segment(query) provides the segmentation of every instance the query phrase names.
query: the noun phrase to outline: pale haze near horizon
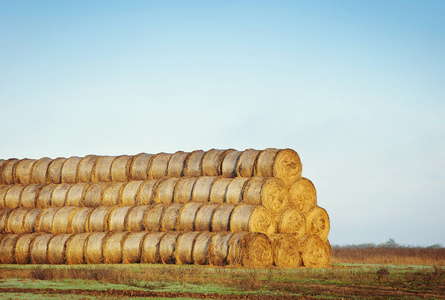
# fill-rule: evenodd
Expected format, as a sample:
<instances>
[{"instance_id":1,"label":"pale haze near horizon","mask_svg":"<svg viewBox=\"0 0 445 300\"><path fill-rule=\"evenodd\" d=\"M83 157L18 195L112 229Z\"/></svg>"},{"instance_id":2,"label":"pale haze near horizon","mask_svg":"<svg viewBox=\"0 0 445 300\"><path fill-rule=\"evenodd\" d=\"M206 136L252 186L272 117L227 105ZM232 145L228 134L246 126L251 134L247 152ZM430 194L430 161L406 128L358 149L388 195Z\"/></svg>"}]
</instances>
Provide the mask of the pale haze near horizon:
<instances>
[{"instance_id":1,"label":"pale haze near horizon","mask_svg":"<svg viewBox=\"0 0 445 300\"><path fill-rule=\"evenodd\" d=\"M8 1L0 0L0 159L83 156L88 154L111 155L221 149L239 149L292 148L299 153L303 166L303 175L313 182L317 190L318 204L329 212L331 224L330 243L335 244L384 243L390 238L403 245L420 245L445 244L445 84L445 1L77 1Z\"/></svg>"}]
</instances>

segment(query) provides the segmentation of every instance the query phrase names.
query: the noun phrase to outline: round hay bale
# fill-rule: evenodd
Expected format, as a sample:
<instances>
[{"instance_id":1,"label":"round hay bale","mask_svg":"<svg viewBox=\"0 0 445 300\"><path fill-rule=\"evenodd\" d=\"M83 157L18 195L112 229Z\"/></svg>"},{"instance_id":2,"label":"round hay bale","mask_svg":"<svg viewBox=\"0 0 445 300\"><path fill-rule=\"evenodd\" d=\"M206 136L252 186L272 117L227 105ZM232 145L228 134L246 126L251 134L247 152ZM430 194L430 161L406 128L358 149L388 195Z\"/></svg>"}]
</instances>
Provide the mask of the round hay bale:
<instances>
[{"instance_id":1,"label":"round hay bale","mask_svg":"<svg viewBox=\"0 0 445 300\"><path fill-rule=\"evenodd\" d=\"M215 210L218 208L219 204L203 204L199 209L196 214L195 221L195 230L198 231L212 231L212 221Z\"/></svg>"},{"instance_id":2,"label":"round hay bale","mask_svg":"<svg viewBox=\"0 0 445 300\"><path fill-rule=\"evenodd\" d=\"M175 253L174 253L176 264L192 264L193 262L193 249L196 237L201 232L188 232L181 234L178 238L175 247Z\"/></svg>"},{"instance_id":3,"label":"round hay bale","mask_svg":"<svg viewBox=\"0 0 445 300\"><path fill-rule=\"evenodd\" d=\"M273 264L273 252L272 245L269 239L265 234L259 233L235 233L229 244L230 245L228 263L235 265L240 265L248 267L257 267L262 268L271 267Z\"/></svg>"},{"instance_id":4,"label":"round hay bale","mask_svg":"<svg viewBox=\"0 0 445 300\"><path fill-rule=\"evenodd\" d=\"M117 157L116 157L113 162L111 168L111 175L112 181L117 182L124 182L129 180L129 174L131 162L133 157L128 155L122 155Z\"/></svg>"},{"instance_id":5,"label":"round hay bale","mask_svg":"<svg viewBox=\"0 0 445 300\"><path fill-rule=\"evenodd\" d=\"M29 233L31 234L26 234L20 235L16 243L14 253L14 257L15 263L20 264L28 264L31 262L30 251L30 244L31 246L33 240L40 234L38 233Z\"/></svg>"},{"instance_id":6,"label":"round hay bale","mask_svg":"<svg viewBox=\"0 0 445 300\"><path fill-rule=\"evenodd\" d=\"M30 208L27 213L24 219L23 228L24 228L24 232L29 233L35 232L37 221L43 209L39 208Z\"/></svg>"},{"instance_id":7,"label":"round hay bale","mask_svg":"<svg viewBox=\"0 0 445 300\"><path fill-rule=\"evenodd\" d=\"M25 186L21 194L20 199L20 205L21 207L32 208L36 207L36 203L38 195L42 186L41 184L30 184ZM1 194L0 197L1 199Z\"/></svg>"},{"instance_id":8,"label":"round hay bale","mask_svg":"<svg viewBox=\"0 0 445 300\"><path fill-rule=\"evenodd\" d=\"M31 183L31 176L32 176L31 172L34 164L37 160L33 159L22 159L17 162L14 167L13 171L13 175L14 183L18 184L22 184L26 185Z\"/></svg>"},{"instance_id":9,"label":"round hay bale","mask_svg":"<svg viewBox=\"0 0 445 300\"><path fill-rule=\"evenodd\" d=\"M179 213L183 205L181 204L171 204L166 207L162 216L161 226L161 230L165 232L170 231L174 231L178 230Z\"/></svg>"},{"instance_id":10,"label":"round hay bale","mask_svg":"<svg viewBox=\"0 0 445 300\"><path fill-rule=\"evenodd\" d=\"M36 232L48 233L52 233L53 227L53 222L55 214L62 208L56 207L50 207L48 208L43 209L36 220L36 224L35 228Z\"/></svg>"},{"instance_id":11,"label":"round hay bale","mask_svg":"<svg viewBox=\"0 0 445 300\"><path fill-rule=\"evenodd\" d=\"M25 186L23 185L11 185L7 190L5 194L4 199L5 207L8 208L16 208L20 206L20 202L21 194Z\"/></svg>"},{"instance_id":12,"label":"round hay bale","mask_svg":"<svg viewBox=\"0 0 445 300\"><path fill-rule=\"evenodd\" d=\"M47 175L48 169L50 164L53 160L47 157L43 157L35 162L33 165L31 172L31 183L40 184L45 184L47 181Z\"/></svg>"},{"instance_id":13,"label":"round hay bale","mask_svg":"<svg viewBox=\"0 0 445 300\"><path fill-rule=\"evenodd\" d=\"M146 231L150 231L154 232L157 231L161 231L161 224L164 211L168 206L169 205L163 204L155 204L150 207L146 212L144 216L143 223L144 226Z\"/></svg>"},{"instance_id":14,"label":"round hay bale","mask_svg":"<svg viewBox=\"0 0 445 300\"><path fill-rule=\"evenodd\" d=\"M63 164L61 174L61 182L64 183L76 183L77 181L78 166L80 162L82 159L81 157L73 156L68 158L67 158Z\"/></svg>"},{"instance_id":15,"label":"round hay bale","mask_svg":"<svg viewBox=\"0 0 445 300\"><path fill-rule=\"evenodd\" d=\"M328 236L330 229L330 222L328 214L325 209L324 209L316 205L306 216L306 235L316 235L324 242L328 240Z\"/></svg>"},{"instance_id":16,"label":"round hay bale","mask_svg":"<svg viewBox=\"0 0 445 300\"><path fill-rule=\"evenodd\" d=\"M14 184L14 171L15 165L20 161L16 158L12 158L5 160L2 164L0 170L0 184L2 184L9 185Z\"/></svg>"},{"instance_id":17,"label":"round hay bale","mask_svg":"<svg viewBox=\"0 0 445 300\"><path fill-rule=\"evenodd\" d=\"M76 182L81 183L88 183L92 182L92 176L93 170L95 163L99 160L100 156L92 155L88 155L84 157L83 157L78 164L76 180Z\"/></svg>"},{"instance_id":18,"label":"round hay bale","mask_svg":"<svg viewBox=\"0 0 445 300\"><path fill-rule=\"evenodd\" d=\"M162 232L151 232L146 235L142 242L141 255L141 263L147 263L156 264L161 262L159 247L161 239L163 238L166 233Z\"/></svg>"},{"instance_id":19,"label":"round hay bale","mask_svg":"<svg viewBox=\"0 0 445 300\"><path fill-rule=\"evenodd\" d=\"M248 149L244 151L243 151L238 160L236 172L237 172L237 176L244 177L253 177L255 173L255 167L257 159L261 151L252 149Z\"/></svg>"},{"instance_id":20,"label":"round hay bale","mask_svg":"<svg viewBox=\"0 0 445 300\"><path fill-rule=\"evenodd\" d=\"M96 183L92 183L86 188L84 198L82 204L82 206L89 207L98 207L103 205L103 194L105 190L108 186L108 183L102 182L94 182Z\"/></svg>"},{"instance_id":21,"label":"round hay bale","mask_svg":"<svg viewBox=\"0 0 445 300\"><path fill-rule=\"evenodd\" d=\"M258 157L256 165L256 171L255 176L268 177L276 177L282 179L286 186L290 187L297 179L301 177L302 167L299 155L294 150L290 149L279 149L269 148L262 151Z\"/></svg>"},{"instance_id":22,"label":"round hay bale","mask_svg":"<svg viewBox=\"0 0 445 300\"><path fill-rule=\"evenodd\" d=\"M92 174L92 181L95 182L112 182L111 169L113 163L116 158L116 156L100 156L96 161L93 167Z\"/></svg>"},{"instance_id":23,"label":"round hay bale","mask_svg":"<svg viewBox=\"0 0 445 300\"><path fill-rule=\"evenodd\" d=\"M143 223L144 218L145 214L150 208L152 206L144 205L136 205L138 206L133 206L129 211L127 217L125 225L126 230L129 231L133 232L140 231L144 231L145 229Z\"/></svg>"},{"instance_id":24,"label":"round hay bale","mask_svg":"<svg viewBox=\"0 0 445 300\"><path fill-rule=\"evenodd\" d=\"M300 249L302 261L305 267L314 268L326 267L330 265L330 246L327 242L323 242L318 236L314 235L308 235L303 237L298 240L301 246Z\"/></svg>"},{"instance_id":25,"label":"round hay bale","mask_svg":"<svg viewBox=\"0 0 445 300\"><path fill-rule=\"evenodd\" d=\"M134 156L131 163L130 168L129 179L132 180L144 180L148 179L148 168L150 164L150 162L153 156L152 154L142 153L139 154Z\"/></svg>"},{"instance_id":26,"label":"round hay bale","mask_svg":"<svg viewBox=\"0 0 445 300\"><path fill-rule=\"evenodd\" d=\"M196 236L192 252L192 260L194 264L201 265L208 265L209 263L210 256L209 252L209 248L212 238L217 234L206 231L202 232L197 232L200 233Z\"/></svg>"},{"instance_id":27,"label":"round hay bale","mask_svg":"<svg viewBox=\"0 0 445 300\"><path fill-rule=\"evenodd\" d=\"M114 207L110 212L108 216L108 230L113 231L124 231L126 230L125 226L127 218L128 213L132 206L122 206L118 207Z\"/></svg>"},{"instance_id":28,"label":"round hay bale","mask_svg":"<svg viewBox=\"0 0 445 300\"><path fill-rule=\"evenodd\" d=\"M42 186L37 197L36 204L37 207L42 208L47 208L52 206L52 202L51 202L54 189L59 185L56 184L50 183Z\"/></svg>"},{"instance_id":29,"label":"round hay bale","mask_svg":"<svg viewBox=\"0 0 445 300\"><path fill-rule=\"evenodd\" d=\"M278 229L278 233L282 233L282 234L286 233L294 235L295 238L300 238L306 234L306 220L304 216L297 208L293 207L288 207L277 217Z\"/></svg>"},{"instance_id":30,"label":"round hay bale","mask_svg":"<svg viewBox=\"0 0 445 300\"><path fill-rule=\"evenodd\" d=\"M72 235L68 240L67 239L65 252L66 262L68 264L84 264L85 262L85 245L88 238L92 233L78 233L80 234L76 234Z\"/></svg>"},{"instance_id":31,"label":"round hay bale","mask_svg":"<svg viewBox=\"0 0 445 300\"><path fill-rule=\"evenodd\" d=\"M232 151L227 154L224 159L222 163L222 176L228 178L232 178L237 176L237 167L239 159L239 158L243 152L244 151Z\"/></svg>"},{"instance_id":32,"label":"round hay bale","mask_svg":"<svg viewBox=\"0 0 445 300\"><path fill-rule=\"evenodd\" d=\"M228 187L232 180L232 178L224 178L220 177L216 179L211 188L209 202L212 203L225 203L226 201L226 192Z\"/></svg>"},{"instance_id":33,"label":"round hay bale","mask_svg":"<svg viewBox=\"0 0 445 300\"><path fill-rule=\"evenodd\" d=\"M146 180L144 181L143 181L138 192L137 197L137 203L139 203L142 205L146 205L153 204L154 202L154 192L155 188L159 181L155 180Z\"/></svg>"},{"instance_id":34,"label":"round hay bale","mask_svg":"<svg viewBox=\"0 0 445 300\"><path fill-rule=\"evenodd\" d=\"M52 233L57 234L66 234L70 232L69 224L68 220L70 220L73 213L77 211L78 207L69 206L66 206L62 207L56 212L54 216L52 229Z\"/></svg>"},{"instance_id":35,"label":"round hay bale","mask_svg":"<svg viewBox=\"0 0 445 300\"><path fill-rule=\"evenodd\" d=\"M243 196L244 190L250 178L245 178L240 177L232 179L227 188L225 198L227 203L234 204L239 204L243 202L244 201Z\"/></svg>"},{"instance_id":36,"label":"round hay bale","mask_svg":"<svg viewBox=\"0 0 445 300\"><path fill-rule=\"evenodd\" d=\"M65 205L70 206L74 206L79 207L83 205L84 196L87 189L90 184L91 183L77 183L72 185L70 189L68 191L66 196Z\"/></svg>"},{"instance_id":37,"label":"round hay bale","mask_svg":"<svg viewBox=\"0 0 445 300\"><path fill-rule=\"evenodd\" d=\"M131 263L140 263L141 259L142 248L142 244L147 233L145 232L130 232L125 238L123 244L123 256L122 263L126 264Z\"/></svg>"},{"instance_id":38,"label":"round hay bale","mask_svg":"<svg viewBox=\"0 0 445 300\"><path fill-rule=\"evenodd\" d=\"M90 208L83 207L79 208L74 212L70 215L70 219L68 220L69 232L69 233L76 234L83 233L87 232L90 225L89 224L89 219L90 215L93 211L93 208Z\"/></svg>"},{"instance_id":39,"label":"round hay bale","mask_svg":"<svg viewBox=\"0 0 445 300\"><path fill-rule=\"evenodd\" d=\"M202 177L198 177L194 185L194 187L192 193L192 201L195 202L204 203L208 203L210 199L210 193L212 186L216 179L216 177L210 177L204 176Z\"/></svg>"},{"instance_id":40,"label":"round hay bale","mask_svg":"<svg viewBox=\"0 0 445 300\"><path fill-rule=\"evenodd\" d=\"M58 234L53 236L53 238L49 241L48 248L48 260L50 264L65 264L67 260L66 259L66 245L67 241L73 236L70 234Z\"/></svg>"},{"instance_id":41,"label":"round hay bale","mask_svg":"<svg viewBox=\"0 0 445 300\"><path fill-rule=\"evenodd\" d=\"M185 162L184 171L184 176L187 177L196 177L201 176L203 175L202 164L202 160L205 153L203 150L198 150L191 152L187 157Z\"/></svg>"},{"instance_id":42,"label":"round hay bale","mask_svg":"<svg viewBox=\"0 0 445 300\"><path fill-rule=\"evenodd\" d=\"M5 204L5 196L8 190L11 186L9 185L0 185L0 208L2 208L2 209L6 207Z\"/></svg>"},{"instance_id":43,"label":"round hay bale","mask_svg":"<svg viewBox=\"0 0 445 300\"><path fill-rule=\"evenodd\" d=\"M167 176L168 178L177 177L181 177L184 175L184 171L185 163L187 157L190 153L185 152L181 151L178 151L172 155L168 163L167 170Z\"/></svg>"},{"instance_id":44,"label":"round hay bale","mask_svg":"<svg viewBox=\"0 0 445 300\"><path fill-rule=\"evenodd\" d=\"M123 205L129 206L134 205L139 205L138 200L138 193L143 181L130 181L123 187L122 194L122 199L120 204Z\"/></svg>"},{"instance_id":45,"label":"round hay bale","mask_svg":"<svg viewBox=\"0 0 445 300\"><path fill-rule=\"evenodd\" d=\"M220 204L215 210L213 214L212 221L212 227L211 227L213 232L217 232L230 231L230 219L233 211L235 207L235 205L231 204Z\"/></svg>"},{"instance_id":46,"label":"round hay bale","mask_svg":"<svg viewBox=\"0 0 445 300\"><path fill-rule=\"evenodd\" d=\"M5 234L7 235L3 235L3 237L0 241L0 261L4 264L11 264L15 263L15 250L18 239L23 235L20 234Z\"/></svg>"},{"instance_id":47,"label":"round hay bale","mask_svg":"<svg viewBox=\"0 0 445 300\"><path fill-rule=\"evenodd\" d=\"M174 254L176 249L176 242L178 238L181 234L180 232L167 232L160 241L159 246L159 253L161 260L164 264L174 264L176 263L176 259Z\"/></svg>"},{"instance_id":48,"label":"round hay bale","mask_svg":"<svg viewBox=\"0 0 445 300\"><path fill-rule=\"evenodd\" d=\"M274 217L272 213L263 206L242 204L237 206L236 206L232 213L230 221L230 230L233 232L258 232L263 233L267 235L271 235L277 233L277 225Z\"/></svg>"},{"instance_id":49,"label":"round hay bale","mask_svg":"<svg viewBox=\"0 0 445 300\"><path fill-rule=\"evenodd\" d=\"M48 165L48 169L46 174L47 178L46 180L47 182L57 184L62 182L61 176L62 174L62 169L64 162L68 159L61 157L60 157L50 161L52 162Z\"/></svg>"},{"instance_id":50,"label":"round hay bale","mask_svg":"<svg viewBox=\"0 0 445 300\"><path fill-rule=\"evenodd\" d=\"M30 251L31 263L34 264L47 264L49 263L48 256L48 245L50 241L54 236L53 234L40 234L34 238L30 246Z\"/></svg>"},{"instance_id":51,"label":"round hay bale","mask_svg":"<svg viewBox=\"0 0 445 300\"><path fill-rule=\"evenodd\" d=\"M25 232L24 225L24 220L29 210L28 208L16 208L11 211L8 216L6 224L5 232L8 233L16 233L16 234Z\"/></svg>"},{"instance_id":52,"label":"round hay bale","mask_svg":"<svg viewBox=\"0 0 445 300\"><path fill-rule=\"evenodd\" d=\"M66 202L67 194L70 189L74 184L70 183L61 183L63 184L58 184L53 190L51 197L51 205L53 206L60 207L65 206Z\"/></svg>"},{"instance_id":53,"label":"round hay bale","mask_svg":"<svg viewBox=\"0 0 445 300\"><path fill-rule=\"evenodd\" d=\"M317 199L315 186L313 184L309 179L302 177L295 181L292 185L289 192L289 200L290 204L294 206L300 210L304 214L308 213L312 209L317 206Z\"/></svg>"},{"instance_id":54,"label":"round hay bale","mask_svg":"<svg viewBox=\"0 0 445 300\"><path fill-rule=\"evenodd\" d=\"M104 263L109 264L113 264L122 263L123 253L123 242L125 238L128 233L126 232L109 232L106 237L103 243L103 247Z\"/></svg>"},{"instance_id":55,"label":"round hay bale","mask_svg":"<svg viewBox=\"0 0 445 300\"><path fill-rule=\"evenodd\" d=\"M235 233L218 233L212 237L209 247L209 263L214 266L224 266L228 264L229 246L229 242L232 237Z\"/></svg>"},{"instance_id":56,"label":"round hay bale","mask_svg":"<svg viewBox=\"0 0 445 300\"><path fill-rule=\"evenodd\" d=\"M180 203L184 204L192 201L192 194L194 185L197 179L196 177L183 177L178 180L178 181L175 187L174 194L174 202L176 203Z\"/></svg>"},{"instance_id":57,"label":"round hay bale","mask_svg":"<svg viewBox=\"0 0 445 300\"><path fill-rule=\"evenodd\" d=\"M159 182L155 189L154 202L157 203L169 204L173 203L175 186L179 180L179 178L168 178L170 179L165 179Z\"/></svg>"},{"instance_id":58,"label":"round hay bale","mask_svg":"<svg viewBox=\"0 0 445 300\"><path fill-rule=\"evenodd\" d=\"M100 264L104 263L103 246L103 242L106 237L108 233L109 232L92 232L88 237L85 242L85 246L84 250L85 256L85 262L88 264Z\"/></svg>"},{"instance_id":59,"label":"round hay bale","mask_svg":"<svg viewBox=\"0 0 445 300\"><path fill-rule=\"evenodd\" d=\"M196 215L198 211L204 204L200 203L196 203L190 202L188 203L183 205L180 211L179 210L178 223L178 230L181 231L195 231L195 221Z\"/></svg>"},{"instance_id":60,"label":"round hay bale","mask_svg":"<svg viewBox=\"0 0 445 300\"><path fill-rule=\"evenodd\" d=\"M9 215L13 210L14 209L7 208L5 209L0 210L0 234L3 233L7 232L6 231L8 220Z\"/></svg>"},{"instance_id":61,"label":"round hay bale","mask_svg":"<svg viewBox=\"0 0 445 300\"><path fill-rule=\"evenodd\" d=\"M231 152L235 150L233 149L222 150L216 149L212 149L208 151L207 151L203 157L202 161L202 165L203 175L206 176L220 176L222 173L222 163L226 155Z\"/></svg>"},{"instance_id":62,"label":"round hay bale","mask_svg":"<svg viewBox=\"0 0 445 300\"><path fill-rule=\"evenodd\" d=\"M99 206L101 207L94 208L88 218L87 225L87 226L84 232L86 231L93 232L104 232L109 230L109 219L110 213L117 207L115 206L111 207L103 206Z\"/></svg>"},{"instance_id":63,"label":"round hay bale","mask_svg":"<svg viewBox=\"0 0 445 300\"><path fill-rule=\"evenodd\" d=\"M150 164L148 167L148 178L151 179L162 179L167 177L167 170L169 161L173 154L167 153L162 152L162 153L155 154L151 159Z\"/></svg>"},{"instance_id":64,"label":"round hay bale","mask_svg":"<svg viewBox=\"0 0 445 300\"><path fill-rule=\"evenodd\" d=\"M300 245L298 241L293 234L275 234L268 237L272 243L274 266L281 268L297 268L302 267L302 261L300 253Z\"/></svg>"},{"instance_id":65,"label":"round hay bale","mask_svg":"<svg viewBox=\"0 0 445 300\"><path fill-rule=\"evenodd\" d=\"M122 196L123 190L127 182L110 182L105 189L102 196L103 197L102 204L102 205L106 206L110 206L119 205L122 201Z\"/></svg>"},{"instance_id":66,"label":"round hay bale","mask_svg":"<svg viewBox=\"0 0 445 300\"><path fill-rule=\"evenodd\" d=\"M285 185L282 180L276 178L272 178L252 177L246 185L243 197L246 204L261 205L265 206L268 209L275 214L279 214L282 210L288 206L289 197L289 193L288 189Z\"/></svg>"}]
</instances>

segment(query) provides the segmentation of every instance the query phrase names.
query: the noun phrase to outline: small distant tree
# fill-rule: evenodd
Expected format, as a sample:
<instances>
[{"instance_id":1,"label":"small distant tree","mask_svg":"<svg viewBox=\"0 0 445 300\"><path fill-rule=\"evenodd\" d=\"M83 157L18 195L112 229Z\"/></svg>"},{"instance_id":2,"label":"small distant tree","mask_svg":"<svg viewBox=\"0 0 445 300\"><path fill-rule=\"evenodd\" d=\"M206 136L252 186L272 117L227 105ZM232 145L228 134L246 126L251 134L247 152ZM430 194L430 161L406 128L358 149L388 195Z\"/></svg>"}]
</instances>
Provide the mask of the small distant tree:
<instances>
[{"instance_id":1,"label":"small distant tree","mask_svg":"<svg viewBox=\"0 0 445 300\"><path fill-rule=\"evenodd\" d=\"M389 238L387 242L385 242L383 246L385 247L392 248L396 248L400 246L395 242L394 238Z\"/></svg>"}]
</instances>

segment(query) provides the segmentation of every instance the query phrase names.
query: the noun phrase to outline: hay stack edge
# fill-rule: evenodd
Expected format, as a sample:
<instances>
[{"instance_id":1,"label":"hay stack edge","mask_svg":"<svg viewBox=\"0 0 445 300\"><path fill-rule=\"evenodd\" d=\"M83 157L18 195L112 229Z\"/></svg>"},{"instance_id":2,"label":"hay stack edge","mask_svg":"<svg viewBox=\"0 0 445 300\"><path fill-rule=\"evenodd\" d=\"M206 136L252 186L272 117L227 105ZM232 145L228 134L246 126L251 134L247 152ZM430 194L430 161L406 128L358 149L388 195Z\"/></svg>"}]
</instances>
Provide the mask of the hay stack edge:
<instances>
[{"instance_id":1,"label":"hay stack edge","mask_svg":"<svg viewBox=\"0 0 445 300\"><path fill-rule=\"evenodd\" d=\"M326 210L318 206L315 187L310 180L302 176L302 166L299 155L294 150L269 148L264 150L248 149L241 152L233 149L185 152L112 156L89 155L84 157L25 159L0 159L0 263L7 264L88 264L135 263L194 264L198 265L295 268L306 267L330 267L331 248L328 238L330 223Z\"/></svg>"}]
</instances>

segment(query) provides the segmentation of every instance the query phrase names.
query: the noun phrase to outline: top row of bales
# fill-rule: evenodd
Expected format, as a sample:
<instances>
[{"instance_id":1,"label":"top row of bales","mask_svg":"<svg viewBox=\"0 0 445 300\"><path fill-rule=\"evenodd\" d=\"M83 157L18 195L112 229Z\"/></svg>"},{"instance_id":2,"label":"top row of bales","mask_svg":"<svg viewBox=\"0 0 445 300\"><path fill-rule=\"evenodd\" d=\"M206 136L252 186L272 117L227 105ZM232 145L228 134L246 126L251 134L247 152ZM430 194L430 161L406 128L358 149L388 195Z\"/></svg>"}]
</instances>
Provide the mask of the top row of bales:
<instances>
[{"instance_id":1,"label":"top row of bales","mask_svg":"<svg viewBox=\"0 0 445 300\"><path fill-rule=\"evenodd\" d=\"M142 153L135 155L108 156L88 155L84 157L75 156L67 158L60 157L53 159L46 157L39 159L19 159L13 158L5 160L0 160L0 184L25 184L63 183L114 182L122 182L135 180L158 179L181 177L220 176L229 178L240 177L274 177L282 179L286 186L291 187L293 183L301 177L302 165L298 154L293 149L281 149L269 148L264 150L249 149L242 151L231 149L224 150L212 149L208 151L198 150L191 152L180 151L173 153L164 153L152 154Z\"/></svg>"}]
</instances>

